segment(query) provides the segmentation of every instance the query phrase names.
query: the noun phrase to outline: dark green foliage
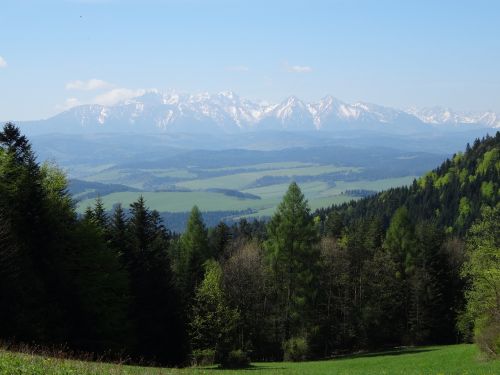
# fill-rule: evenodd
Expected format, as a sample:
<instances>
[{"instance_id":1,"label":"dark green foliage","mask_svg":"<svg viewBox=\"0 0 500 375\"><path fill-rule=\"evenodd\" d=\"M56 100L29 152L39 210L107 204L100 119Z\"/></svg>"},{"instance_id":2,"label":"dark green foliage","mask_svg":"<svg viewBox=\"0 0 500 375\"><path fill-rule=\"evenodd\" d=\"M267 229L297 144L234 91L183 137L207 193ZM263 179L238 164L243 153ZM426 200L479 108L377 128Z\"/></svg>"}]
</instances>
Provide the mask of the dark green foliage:
<instances>
[{"instance_id":1,"label":"dark green foliage","mask_svg":"<svg viewBox=\"0 0 500 375\"><path fill-rule=\"evenodd\" d=\"M273 351L273 346L277 345L269 333L273 329L269 316L272 310L270 305L266 302L271 298L271 273L265 261L263 251L257 242L242 243L235 248L230 256L222 263L223 277L223 289L229 304L240 312L237 328L237 347L252 353L254 359L267 359Z\"/></svg>"},{"instance_id":2,"label":"dark green foliage","mask_svg":"<svg viewBox=\"0 0 500 375\"><path fill-rule=\"evenodd\" d=\"M126 309L126 277L122 274L114 254L107 251L100 235L89 223L77 221L72 202L66 191L66 181L64 175L53 166L37 164L29 143L12 124L7 124L0 134L1 145L0 152L0 190L1 234L6 241L1 245L0 272L1 285L0 334L2 338L36 342L47 345L65 343L79 349L99 351L122 349L126 328L124 313Z\"/></svg>"},{"instance_id":3,"label":"dark green foliage","mask_svg":"<svg viewBox=\"0 0 500 375\"><path fill-rule=\"evenodd\" d=\"M221 257L230 243L232 238L231 234L230 229L224 222L220 222L217 226L209 231L208 235L208 239L209 245L211 249L211 252L215 258Z\"/></svg>"},{"instance_id":4,"label":"dark green foliage","mask_svg":"<svg viewBox=\"0 0 500 375\"><path fill-rule=\"evenodd\" d=\"M498 194L500 175L500 131L494 135L485 137L481 140L477 139L472 146L467 147L465 153L458 153L446 161L439 167L415 181L411 186L391 189L353 203L346 204L328 209L318 210L317 214L323 219L332 211L339 212L343 217L346 224L350 223L362 217L367 218L377 217L386 227L397 209L404 206L411 212L412 221L432 221L448 232L463 236L471 225L479 216L483 205L494 205L499 198Z\"/></svg>"},{"instance_id":5,"label":"dark green foliage","mask_svg":"<svg viewBox=\"0 0 500 375\"><path fill-rule=\"evenodd\" d=\"M115 251L121 259L123 265L129 264L131 260L126 257L130 255L129 247L131 243L130 236L128 229L128 223L125 212L120 204L115 207L115 209L109 221L108 233L109 237L109 244Z\"/></svg>"},{"instance_id":6,"label":"dark green foliage","mask_svg":"<svg viewBox=\"0 0 500 375\"><path fill-rule=\"evenodd\" d=\"M413 224L410 220L407 208L405 207L400 207L395 213L391 220L389 227L386 233L386 237L384 243L384 247L391 255L391 256L399 267L398 276L401 279L406 279L408 273L411 273L413 268L416 254L416 243Z\"/></svg>"},{"instance_id":7,"label":"dark green foliage","mask_svg":"<svg viewBox=\"0 0 500 375\"><path fill-rule=\"evenodd\" d=\"M498 205L500 171L500 132L493 137L487 137L468 148L464 154L458 154L408 187L393 189L360 201L316 212L322 223L322 232L335 238L324 242L323 249L330 248L337 253L335 261L329 262L328 251L323 250L322 268L325 273L320 284L327 289L320 291L318 332L313 341L314 350L326 356L331 348L407 344L440 343L454 342L461 338L456 329L457 318L464 305L464 280L460 276L460 269L464 261L463 237L474 220L478 218L482 207ZM469 308L459 321L465 335L473 315ZM494 230L490 228L476 234L477 238L487 238ZM337 308L342 312L332 319ZM490 320L487 327L495 327Z\"/></svg>"},{"instance_id":8,"label":"dark green foliage","mask_svg":"<svg viewBox=\"0 0 500 375\"><path fill-rule=\"evenodd\" d=\"M205 273L203 281L196 290L191 314L190 331L191 342L194 350L213 350L215 353L215 360L219 363L225 363L230 353L234 346L236 328L239 318L239 314L237 310L230 307L227 301L222 288L222 270L219 264L213 260L205 262Z\"/></svg>"},{"instance_id":9,"label":"dark green foliage","mask_svg":"<svg viewBox=\"0 0 500 375\"><path fill-rule=\"evenodd\" d=\"M274 280L276 304L276 319L277 335L284 341L295 335L304 334L307 329L309 310L315 291L314 287L315 281L315 269L319 255L315 245L317 241L317 232L307 203L297 184L292 183L268 225L268 240L264 243L272 271Z\"/></svg>"},{"instance_id":10,"label":"dark green foliage","mask_svg":"<svg viewBox=\"0 0 500 375\"><path fill-rule=\"evenodd\" d=\"M248 367L250 364L250 359L246 352L240 349L236 349L238 350L233 350L229 352L227 356L221 364L223 368L232 369L239 369Z\"/></svg>"},{"instance_id":11,"label":"dark green foliage","mask_svg":"<svg viewBox=\"0 0 500 375\"><path fill-rule=\"evenodd\" d=\"M161 222L158 212L149 210L146 206L144 200L141 196L136 203L131 204L128 225L128 238L130 242L129 246L125 247L123 257L130 276L132 300L131 313L131 321L134 327L136 340L135 353L155 362L172 364L181 361L185 352L184 323L181 314L181 300L173 276L168 256L169 234ZM114 224L115 228L119 227L122 215L119 210L114 216Z\"/></svg>"},{"instance_id":12,"label":"dark green foliage","mask_svg":"<svg viewBox=\"0 0 500 375\"><path fill-rule=\"evenodd\" d=\"M328 236L332 236L337 238L341 236L344 226L343 219L340 213L339 213L335 211L329 214L326 219L324 223L324 234Z\"/></svg>"},{"instance_id":13,"label":"dark green foliage","mask_svg":"<svg viewBox=\"0 0 500 375\"><path fill-rule=\"evenodd\" d=\"M142 200L134 204L129 221L119 206L111 218L98 198L95 207L88 209L82 221L77 220L72 201L67 192L67 183L63 172L48 164L39 165L26 138L10 123L0 133L0 305L0 335L2 339L24 341L44 345L68 345L74 349L114 355L131 354L163 363L179 363L185 356L184 326L167 255L169 236L156 213L146 209Z\"/></svg>"},{"instance_id":14,"label":"dark green foliage","mask_svg":"<svg viewBox=\"0 0 500 375\"><path fill-rule=\"evenodd\" d=\"M294 361L294 362L306 360L308 355L309 351L307 340L303 337L293 337L283 342L284 361Z\"/></svg>"},{"instance_id":15,"label":"dark green foliage","mask_svg":"<svg viewBox=\"0 0 500 375\"><path fill-rule=\"evenodd\" d=\"M215 363L216 353L214 349L193 349L191 353L191 364L194 366L207 366L214 365Z\"/></svg>"},{"instance_id":16,"label":"dark green foliage","mask_svg":"<svg viewBox=\"0 0 500 375\"><path fill-rule=\"evenodd\" d=\"M102 352L109 350L118 353L130 347L132 334L127 314L128 307L130 302L128 274L120 264L117 254L114 250L107 247L100 230L92 223L82 222L75 230L73 239L74 249L72 253L67 255L68 259L67 270L70 274L71 284L77 294L71 304L70 317L75 323L71 332L72 342L84 350Z\"/></svg>"},{"instance_id":17,"label":"dark green foliage","mask_svg":"<svg viewBox=\"0 0 500 375\"><path fill-rule=\"evenodd\" d=\"M203 277L203 266L206 261L212 257L211 250L208 241L208 233L199 210L197 206L193 206L187 225L186 232L181 236L178 251L176 255L176 262L175 266L178 282L184 296L187 299L194 295L195 290L200 283Z\"/></svg>"},{"instance_id":18,"label":"dark green foliage","mask_svg":"<svg viewBox=\"0 0 500 375\"><path fill-rule=\"evenodd\" d=\"M190 353L196 364L219 363L225 367L245 367L250 358L262 360L277 359L301 360L311 357L327 357L340 352L389 346L449 343L474 336L481 348L492 357L499 356L499 238L500 134L478 141L408 187L393 189L359 201L318 211L313 216L297 184L292 183L270 222L242 220L230 227L222 223L208 231L195 205L183 236L170 234L157 211L150 210L141 196L126 213L120 205L107 213L100 198L78 219L64 174L52 164L39 165L28 141L14 125L8 123L0 134L0 338L46 345L67 345L72 349L129 356L152 363L184 364Z\"/></svg>"},{"instance_id":19,"label":"dark green foliage","mask_svg":"<svg viewBox=\"0 0 500 375\"><path fill-rule=\"evenodd\" d=\"M496 358L500 355L500 298L499 294L500 286L500 203L493 208L485 207L481 218L472 227L467 240L467 260L463 267L463 274L470 279L470 286L466 294L467 301L466 316L473 324L475 339L479 346L488 356Z\"/></svg>"}]
</instances>

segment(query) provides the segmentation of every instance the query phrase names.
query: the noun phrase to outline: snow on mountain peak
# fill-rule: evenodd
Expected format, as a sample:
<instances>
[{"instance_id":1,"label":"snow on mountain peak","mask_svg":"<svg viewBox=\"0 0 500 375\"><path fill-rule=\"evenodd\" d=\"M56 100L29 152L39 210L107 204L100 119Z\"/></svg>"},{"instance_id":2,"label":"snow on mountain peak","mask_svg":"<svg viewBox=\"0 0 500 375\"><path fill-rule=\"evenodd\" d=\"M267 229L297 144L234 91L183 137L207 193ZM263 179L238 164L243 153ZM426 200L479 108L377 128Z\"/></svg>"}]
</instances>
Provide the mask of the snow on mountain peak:
<instances>
[{"instance_id":1,"label":"snow on mountain peak","mask_svg":"<svg viewBox=\"0 0 500 375\"><path fill-rule=\"evenodd\" d=\"M149 90L142 95L125 101L114 106L86 105L75 107L55 117L74 119L82 126L99 125L104 128L109 124L116 126L154 126L162 131L171 130L179 131L196 129L202 131L220 129L227 132L249 129L333 130L339 127L352 126L381 126L386 127L392 125L402 126L408 124L415 126L450 124L454 125L473 124L485 127L500 128L500 115L494 112L456 112L450 109L439 107L419 109L413 108L404 111L363 102L349 104L330 96L326 96L316 102L306 103L295 96L290 96L280 103L272 104L265 102L256 102L241 98L233 91L223 91L215 94L203 93L189 94Z\"/></svg>"},{"instance_id":2,"label":"snow on mountain peak","mask_svg":"<svg viewBox=\"0 0 500 375\"><path fill-rule=\"evenodd\" d=\"M424 123L440 125L456 125L465 124L478 125L496 128L500 128L500 115L491 111L482 112L474 111L454 111L450 108L435 106L437 107L432 107L419 109L415 108L409 108L406 112L418 118Z\"/></svg>"}]
</instances>

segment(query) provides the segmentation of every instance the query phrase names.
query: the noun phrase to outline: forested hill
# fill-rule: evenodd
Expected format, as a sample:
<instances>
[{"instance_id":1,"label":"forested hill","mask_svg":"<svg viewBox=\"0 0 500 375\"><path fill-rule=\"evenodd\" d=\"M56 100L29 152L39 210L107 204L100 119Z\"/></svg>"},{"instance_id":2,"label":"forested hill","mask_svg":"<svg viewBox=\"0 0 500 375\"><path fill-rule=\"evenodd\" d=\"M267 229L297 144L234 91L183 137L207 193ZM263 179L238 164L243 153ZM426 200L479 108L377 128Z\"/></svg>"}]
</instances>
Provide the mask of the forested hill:
<instances>
[{"instance_id":1,"label":"forested hill","mask_svg":"<svg viewBox=\"0 0 500 375\"><path fill-rule=\"evenodd\" d=\"M30 143L14 124L6 124L0 132L0 341L59 347L150 363L175 365L219 363L226 367L245 366L249 360L298 360L329 357L337 353L409 345L453 343L474 338L489 357L500 356L500 272L500 208L498 191L500 168L500 133L477 142L407 188L394 189L360 201L318 212L315 218L299 186L293 181L269 222L243 220L230 227L222 223L208 230L197 206L193 207L183 235L173 236L157 211L149 209L142 195L128 207L117 205L111 213L106 212L100 199L81 216L77 216L64 174L52 164L38 164Z\"/></svg>"},{"instance_id":2,"label":"forested hill","mask_svg":"<svg viewBox=\"0 0 500 375\"><path fill-rule=\"evenodd\" d=\"M330 225L334 225L333 221L341 220L347 225L359 220L368 218L380 220L387 227L392 216L399 207L406 207L413 221L431 221L450 234L464 235L467 230L480 215L481 207L485 205L494 206L500 199L500 131L493 136L487 136L481 140L477 139L472 146L468 144L464 153L460 152L444 162L437 168L415 181L411 186L394 188L363 199L355 202L318 210L317 213L325 223L330 215Z\"/></svg>"}]
</instances>

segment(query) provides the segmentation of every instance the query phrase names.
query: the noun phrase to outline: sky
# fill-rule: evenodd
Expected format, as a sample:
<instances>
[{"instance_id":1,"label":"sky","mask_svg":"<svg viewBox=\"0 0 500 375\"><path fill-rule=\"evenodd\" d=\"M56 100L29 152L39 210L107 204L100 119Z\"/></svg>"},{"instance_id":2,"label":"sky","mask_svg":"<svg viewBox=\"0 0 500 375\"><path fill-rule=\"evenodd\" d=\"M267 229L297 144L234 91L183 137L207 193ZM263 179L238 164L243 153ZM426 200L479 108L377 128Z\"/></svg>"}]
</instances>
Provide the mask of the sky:
<instances>
[{"instance_id":1,"label":"sky","mask_svg":"<svg viewBox=\"0 0 500 375\"><path fill-rule=\"evenodd\" d=\"M492 110L500 112L500 1L432 0L328 0L287 0L0 0L0 121L46 118L78 104L95 103L111 105L150 89L171 90L186 93L233 91L248 99L278 102L293 94L309 103L329 94L348 102L364 101L397 108L443 106L461 110Z\"/></svg>"}]
</instances>

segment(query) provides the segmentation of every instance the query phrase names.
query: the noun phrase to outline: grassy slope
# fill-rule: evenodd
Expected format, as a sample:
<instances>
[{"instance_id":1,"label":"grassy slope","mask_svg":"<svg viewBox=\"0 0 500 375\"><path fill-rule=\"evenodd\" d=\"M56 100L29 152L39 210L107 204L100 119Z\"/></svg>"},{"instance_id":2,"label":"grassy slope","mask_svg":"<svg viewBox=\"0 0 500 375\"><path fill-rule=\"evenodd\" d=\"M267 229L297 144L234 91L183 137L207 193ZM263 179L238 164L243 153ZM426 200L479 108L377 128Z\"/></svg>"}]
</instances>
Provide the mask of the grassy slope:
<instances>
[{"instance_id":1,"label":"grassy slope","mask_svg":"<svg viewBox=\"0 0 500 375\"><path fill-rule=\"evenodd\" d=\"M198 171L189 168L145 169L130 170L126 169L96 169L94 174L88 175L85 179L107 183L116 182L142 189L143 183L150 177L174 177L180 179L175 186L195 190L190 192L156 192L148 191L143 193L148 206L161 212L187 212L196 204L203 211L239 211L251 209L256 212L245 216L256 217L271 216L288 188L289 183L278 183L266 186L250 188L248 187L263 176L310 176L313 180L299 184L312 209L338 204L349 201L354 198L341 194L346 190L363 189L379 191L392 187L410 184L415 176L374 180L336 181L336 186L331 186L325 182L313 178L324 173L345 172L359 173L362 168L295 162L282 162L280 163L266 163L201 170L206 172L215 171L224 172L222 176L202 178L197 175ZM101 196L107 209L111 209L114 204L121 202L125 208L139 197L140 193L128 192L117 192ZM200 191L212 188L234 189L260 196L260 200L241 199L215 192ZM94 199L87 199L78 203L78 212L83 213L86 207L94 204Z\"/></svg>"},{"instance_id":2,"label":"grassy slope","mask_svg":"<svg viewBox=\"0 0 500 375\"><path fill-rule=\"evenodd\" d=\"M215 188L243 189L248 185L260 178L270 175L278 177L279 176L317 176L322 174L338 172L345 172L350 171L355 172L359 170L359 168L349 167L338 167L331 165L324 165L320 166L316 166L300 168L280 169L276 169L271 172L268 170L264 170L256 172L235 173L224 176L193 180L184 182L177 183L177 186L192 189L204 189L208 187Z\"/></svg>"},{"instance_id":3,"label":"grassy slope","mask_svg":"<svg viewBox=\"0 0 500 375\"><path fill-rule=\"evenodd\" d=\"M8 375L43 374L52 375L63 375L76 374L87 375L94 374L165 375L169 374L178 375L224 375L262 374L275 375L282 374L299 375L303 374L318 375L373 375L378 374L417 375L436 375L441 374L452 375L489 375L500 374L500 361L488 362L480 360L477 348L473 345L461 345L434 347L426 347L381 353L358 355L326 361L296 363L282 362L254 364L251 368L244 370L219 370L215 368L164 369L154 368L146 368L61 360L22 354L17 354L0 351L0 375Z\"/></svg>"},{"instance_id":4,"label":"grassy slope","mask_svg":"<svg viewBox=\"0 0 500 375\"><path fill-rule=\"evenodd\" d=\"M198 191L188 192L142 192L148 206L162 212L166 211L173 212L188 212L195 203L203 211L221 211L253 209L259 211L254 216L261 216L272 215L276 206L281 200L289 184L276 184L263 187L244 190L241 191L261 196L262 200L254 200L240 199L219 193ZM340 194L344 191L350 189L366 189L380 191L389 187L405 185L411 183L414 176L405 177L368 181L338 182L336 187L330 188L325 182L315 182L301 183L300 187L308 200L312 209L342 203L354 198ZM120 192L101 196L106 208L111 209L114 203L120 202L126 207L138 198L141 193L131 192ZM88 205L94 205L95 198L79 202L78 211L83 212ZM212 188L215 186L207 185L206 188Z\"/></svg>"}]
</instances>

